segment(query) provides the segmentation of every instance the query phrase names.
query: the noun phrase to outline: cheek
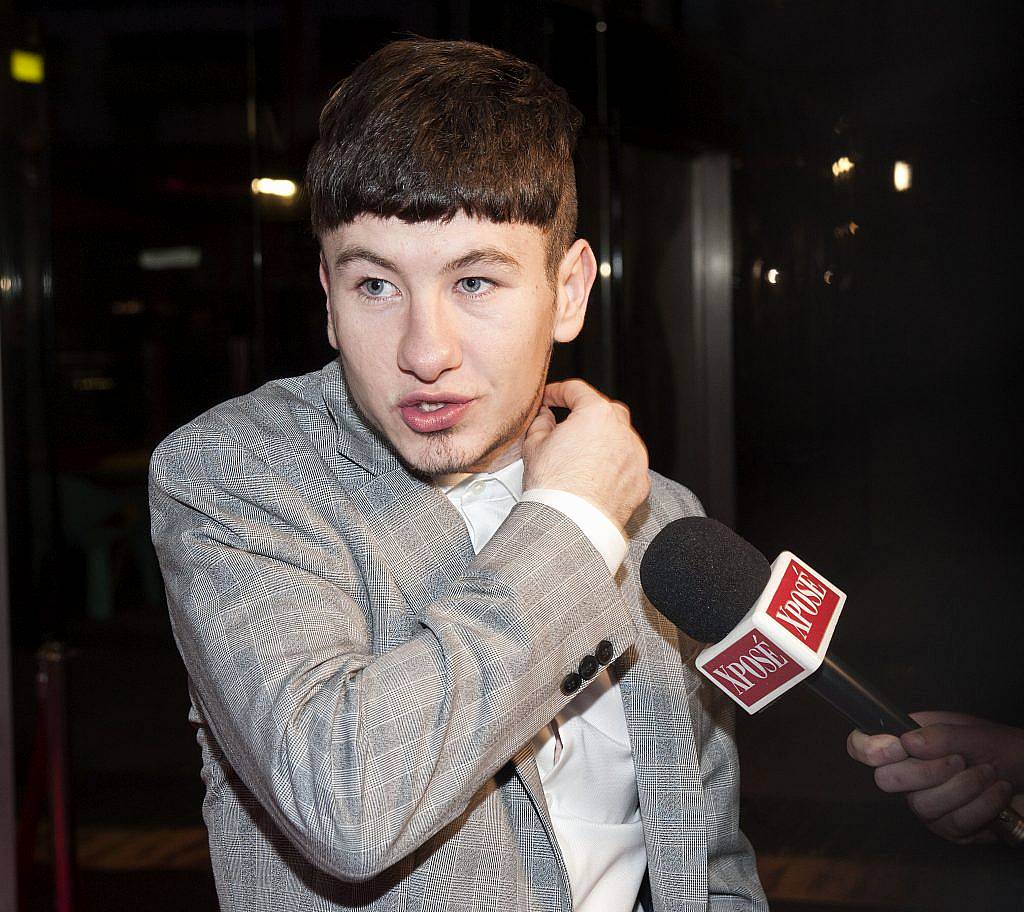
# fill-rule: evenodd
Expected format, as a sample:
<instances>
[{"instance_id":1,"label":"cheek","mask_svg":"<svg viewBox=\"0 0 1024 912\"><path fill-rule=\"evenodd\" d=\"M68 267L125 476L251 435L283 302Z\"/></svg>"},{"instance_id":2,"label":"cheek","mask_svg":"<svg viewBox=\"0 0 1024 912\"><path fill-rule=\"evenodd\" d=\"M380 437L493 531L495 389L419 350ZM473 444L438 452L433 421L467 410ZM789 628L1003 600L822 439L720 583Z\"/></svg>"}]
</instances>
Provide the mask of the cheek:
<instances>
[{"instance_id":1,"label":"cheek","mask_svg":"<svg viewBox=\"0 0 1024 912\"><path fill-rule=\"evenodd\" d=\"M383 325L375 325L373 321L367 318L361 318L358 314L342 313L337 316L334 325L342 355L354 365L377 364L385 360L390 334L387 327Z\"/></svg>"},{"instance_id":2,"label":"cheek","mask_svg":"<svg viewBox=\"0 0 1024 912\"><path fill-rule=\"evenodd\" d=\"M553 317L546 312L540 315L527 311L522 314L520 319L505 321L499 325L482 329L476 336L481 351L489 351L493 357L507 358L506 364L531 365L545 359L553 340L554 324Z\"/></svg>"},{"instance_id":3,"label":"cheek","mask_svg":"<svg viewBox=\"0 0 1024 912\"><path fill-rule=\"evenodd\" d=\"M351 386L363 390L381 386L386 380L384 347L339 325L336 329L338 336L340 356L345 369L346 376Z\"/></svg>"},{"instance_id":4,"label":"cheek","mask_svg":"<svg viewBox=\"0 0 1024 912\"><path fill-rule=\"evenodd\" d=\"M545 331L545 327L538 327L532 331L524 330L516 334L514 338L505 337L501 344L492 349L492 369L500 372L507 394L517 400L534 395L548 361L548 355L551 344L551 335Z\"/></svg>"}]
</instances>

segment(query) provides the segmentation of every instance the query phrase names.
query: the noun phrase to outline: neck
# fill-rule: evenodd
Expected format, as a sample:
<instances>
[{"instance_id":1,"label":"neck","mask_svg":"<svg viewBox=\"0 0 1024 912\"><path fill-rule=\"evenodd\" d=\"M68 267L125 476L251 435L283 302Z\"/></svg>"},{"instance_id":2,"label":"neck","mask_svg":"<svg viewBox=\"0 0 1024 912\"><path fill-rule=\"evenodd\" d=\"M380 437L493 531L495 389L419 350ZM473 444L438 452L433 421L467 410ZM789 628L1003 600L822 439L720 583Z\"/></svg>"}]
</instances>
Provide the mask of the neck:
<instances>
[{"instance_id":1,"label":"neck","mask_svg":"<svg viewBox=\"0 0 1024 912\"><path fill-rule=\"evenodd\" d=\"M522 444L525 433L499 449L491 452L478 462L468 467L467 471L434 476L430 479L434 485L444 488L449 488L472 475L486 472L495 473L522 458Z\"/></svg>"}]
</instances>

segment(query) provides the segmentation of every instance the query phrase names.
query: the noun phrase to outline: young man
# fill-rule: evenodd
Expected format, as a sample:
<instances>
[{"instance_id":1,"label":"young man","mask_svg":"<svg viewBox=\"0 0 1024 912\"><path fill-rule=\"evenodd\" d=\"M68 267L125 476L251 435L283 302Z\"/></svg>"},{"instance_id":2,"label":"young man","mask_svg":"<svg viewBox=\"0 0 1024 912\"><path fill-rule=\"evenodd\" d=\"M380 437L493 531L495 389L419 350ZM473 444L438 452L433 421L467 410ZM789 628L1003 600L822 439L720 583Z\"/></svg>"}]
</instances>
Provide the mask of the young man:
<instances>
[{"instance_id":1,"label":"young man","mask_svg":"<svg viewBox=\"0 0 1024 912\"><path fill-rule=\"evenodd\" d=\"M738 782L729 708L687 663L694 649L643 600L637 568L646 545L666 522L701 509L690 492L647 471L646 452L622 407L578 380L545 383L552 344L573 339L582 326L596 262L587 242L574 239L576 209L572 151L580 117L562 92L534 67L479 44L410 41L390 44L355 70L325 106L307 177L331 342L340 357L316 373L272 383L217 407L174 433L156 449L151 468L152 531L164 574L174 632L187 668L207 791L204 808L220 902L225 909L556 910L595 912L765 908L751 850L738 828ZM571 410L556 426L550 406Z\"/></svg>"}]
</instances>

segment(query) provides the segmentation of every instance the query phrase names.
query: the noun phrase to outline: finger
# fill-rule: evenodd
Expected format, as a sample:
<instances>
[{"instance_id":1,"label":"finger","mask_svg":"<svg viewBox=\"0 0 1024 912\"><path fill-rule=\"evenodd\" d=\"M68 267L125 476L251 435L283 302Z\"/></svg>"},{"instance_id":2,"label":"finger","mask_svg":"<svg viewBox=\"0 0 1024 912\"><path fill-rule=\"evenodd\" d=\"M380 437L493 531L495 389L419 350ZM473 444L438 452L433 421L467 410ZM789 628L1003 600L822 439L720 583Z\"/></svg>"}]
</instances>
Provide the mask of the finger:
<instances>
[{"instance_id":1,"label":"finger","mask_svg":"<svg viewBox=\"0 0 1024 912\"><path fill-rule=\"evenodd\" d=\"M532 445L539 444L543 439L547 437L556 426L556 419L551 409L546 406L542 406L528 428L525 437L525 443Z\"/></svg>"},{"instance_id":2,"label":"finger","mask_svg":"<svg viewBox=\"0 0 1024 912\"><path fill-rule=\"evenodd\" d=\"M986 726L939 723L934 723L901 736L901 742L909 755L922 759L932 759L956 753L960 753L980 759L979 754L983 748L983 736L986 732Z\"/></svg>"},{"instance_id":3,"label":"finger","mask_svg":"<svg viewBox=\"0 0 1024 912\"><path fill-rule=\"evenodd\" d=\"M571 409L576 409L590 401L608 401L602 394L584 381L577 379L571 379L547 384L544 391L543 404L549 406L556 406Z\"/></svg>"},{"instance_id":4,"label":"finger","mask_svg":"<svg viewBox=\"0 0 1024 912\"><path fill-rule=\"evenodd\" d=\"M847 742L847 749L850 756L857 761L872 767L878 767L888 764L906 760L908 756L901 743L897 737L888 734L868 735L859 730L855 730L850 733Z\"/></svg>"},{"instance_id":5,"label":"finger","mask_svg":"<svg viewBox=\"0 0 1024 912\"><path fill-rule=\"evenodd\" d=\"M916 815L927 821L934 822L945 816L958 814L982 796L996 784L997 778L994 768L986 764L981 766L971 767L953 776L946 781L933 787L912 791L907 797L908 804ZM1002 804L991 814L988 820L992 819L1011 797L1007 791ZM973 831L983 824L979 824L957 835L963 836Z\"/></svg>"},{"instance_id":6,"label":"finger","mask_svg":"<svg viewBox=\"0 0 1024 912\"><path fill-rule=\"evenodd\" d=\"M1001 781L991 785L972 801L931 822L928 827L940 836L955 841L982 841L985 835L979 832L992 823L1006 804L1013 789L1008 782Z\"/></svg>"},{"instance_id":7,"label":"finger","mask_svg":"<svg viewBox=\"0 0 1024 912\"><path fill-rule=\"evenodd\" d=\"M882 766L876 769L874 779L880 790L890 793L901 792L913 792L940 786L964 771L966 765L962 757L955 755L934 760L921 760L914 758Z\"/></svg>"},{"instance_id":8,"label":"finger","mask_svg":"<svg viewBox=\"0 0 1024 912\"><path fill-rule=\"evenodd\" d=\"M986 721L978 717L964 713L949 711L922 711L910 713L910 717L922 727L937 724L968 725L980 724Z\"/></svg>"}]
</instances>

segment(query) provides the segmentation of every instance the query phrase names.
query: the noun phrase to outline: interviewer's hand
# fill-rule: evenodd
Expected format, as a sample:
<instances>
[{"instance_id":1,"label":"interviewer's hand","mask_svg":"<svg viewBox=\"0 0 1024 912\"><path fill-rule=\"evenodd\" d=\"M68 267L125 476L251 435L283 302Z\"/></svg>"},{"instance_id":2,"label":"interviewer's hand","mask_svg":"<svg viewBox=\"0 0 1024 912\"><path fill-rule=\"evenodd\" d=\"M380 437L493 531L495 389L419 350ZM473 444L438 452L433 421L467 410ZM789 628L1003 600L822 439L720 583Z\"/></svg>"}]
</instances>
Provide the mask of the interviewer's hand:
<instances>
[{"instance_id":1,"label":"interviewer's hand","mask_svg":"<svg viewBox=\"0 0 1024 912\"><path fill-rule=\"evenodd\" d=\"M540 411L528 430L523 443L524 489L547 488L566 491L585 498L599 508L622 529L638 506L647 498L650 488L646 447L631 425L629 411L625 405L609 399L582 380L573 379L547 385ZM551 406L568 408L571 412L562 423L556 424Z\"/></svg>"},{"instance_id":2,"label":"interviewer's hand","mask_svg":"<svg viewBox=\"0 0 1024 912\"><path fill-rule=\"evenodd\" d=\"M851 757L875 769L875 782L884 792L905 793L909 807L932 831L946 839L957 843L991 841L996 837L985 829L1010 802L1015 792L1024 792L1024 730L963 714L946 712L919 712L911 717L923 727L897 738L891 735L868 735L856 730L848 738L848 751Z\"/></svg>"}]
</instances>

